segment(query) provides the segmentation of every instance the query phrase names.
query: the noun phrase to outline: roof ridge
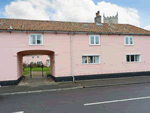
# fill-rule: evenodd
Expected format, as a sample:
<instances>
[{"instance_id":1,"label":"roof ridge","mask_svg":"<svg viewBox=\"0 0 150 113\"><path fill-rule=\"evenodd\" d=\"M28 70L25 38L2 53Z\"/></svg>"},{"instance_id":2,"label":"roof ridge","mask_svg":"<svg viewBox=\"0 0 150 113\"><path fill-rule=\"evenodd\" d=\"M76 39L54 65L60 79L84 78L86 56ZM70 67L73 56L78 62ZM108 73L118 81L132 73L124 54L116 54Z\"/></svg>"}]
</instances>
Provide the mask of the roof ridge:
<instances>
[{"instance_id":1,"label":"roof ridge","mask_svg":"<svg viewBox=\"0 0 150 113\"><path fill-rule=\"evenodd\" d=\"M90 24L94 24L94 21L93 23L91 22L75 22L67 21L63 21L49 20L41 20L27 19L23 19L9 18L0 18L0 20L4 19L5 20L18 20L31 21L37 21L46 22L44 21L51 22L57 22L70 23L77 23Z\"/></svg>"}]
</instances>

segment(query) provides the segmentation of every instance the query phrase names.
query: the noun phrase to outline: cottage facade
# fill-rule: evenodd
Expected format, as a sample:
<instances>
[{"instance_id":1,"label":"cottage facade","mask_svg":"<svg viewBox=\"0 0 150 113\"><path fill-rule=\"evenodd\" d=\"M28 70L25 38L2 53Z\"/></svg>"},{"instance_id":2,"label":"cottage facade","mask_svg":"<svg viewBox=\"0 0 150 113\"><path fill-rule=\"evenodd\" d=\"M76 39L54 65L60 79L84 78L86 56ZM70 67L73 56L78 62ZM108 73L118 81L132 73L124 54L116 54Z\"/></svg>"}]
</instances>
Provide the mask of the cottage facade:
<instances>
[{"instance_id":1,"label":"cottage facade","mask_svg":"<svg viewBox=\"0 0 150 113\"><path fill-rule=\"evenodd\" d=\"M1 64L0 71L0 85L12 85L17 84L22 79L23 71L22 67L23 61L23 57L27 55L50 55L50 60L51 76L56 82L65 81L70 81L88 79L92 79L112 77L135 76L150 74L150 59L149 61L150 53L150 31L145 30L128 24L111 24L98 22L96 21L101 19L95 19L95 23L66 22L52 21L29 20L15 19L0 19L0 47L1 57L0 61L2 65ZM100 15L97 12L96 16Z\"/></svg>"}]
</instances>

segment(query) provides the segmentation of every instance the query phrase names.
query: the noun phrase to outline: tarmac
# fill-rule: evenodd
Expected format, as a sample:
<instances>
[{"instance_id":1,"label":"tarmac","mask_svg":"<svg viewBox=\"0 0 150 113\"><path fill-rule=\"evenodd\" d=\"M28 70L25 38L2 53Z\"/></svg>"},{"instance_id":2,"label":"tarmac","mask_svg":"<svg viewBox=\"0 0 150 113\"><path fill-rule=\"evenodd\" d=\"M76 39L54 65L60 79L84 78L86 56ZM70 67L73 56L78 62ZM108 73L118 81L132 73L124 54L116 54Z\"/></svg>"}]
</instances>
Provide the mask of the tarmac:
<instances>
[{"instance_id":1,"label":"tarmac","mask_svg":"<svg viewBox=\"0 0 150 113\"><path fill-rule=\"evenodd\" d=\"M4 95L2 96L9 95L20 94L33 93L37 93L51 91L57 91L73 89L91 88L96 87L106 87L113 86L124 85L139 84L143 84L150 83L150 76L142 76L128 77L114 78L104 79L86 80L66 82L54 82L51 78L47 78L46 76L42 77L34 77L33 79L29 79L27 76L26 79L21 81L18 85L14 86L4 86L0 87L0 95Z\"/></svg>"}]
</instances>

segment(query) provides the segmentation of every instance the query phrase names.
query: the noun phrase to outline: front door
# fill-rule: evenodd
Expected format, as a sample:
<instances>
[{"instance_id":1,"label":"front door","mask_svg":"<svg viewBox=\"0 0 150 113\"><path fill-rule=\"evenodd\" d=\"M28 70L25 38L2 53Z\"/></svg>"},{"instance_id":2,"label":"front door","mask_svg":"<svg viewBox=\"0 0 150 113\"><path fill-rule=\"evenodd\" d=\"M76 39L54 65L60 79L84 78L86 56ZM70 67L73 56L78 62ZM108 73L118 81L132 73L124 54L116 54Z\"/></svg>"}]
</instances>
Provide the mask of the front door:
<instances>
[{"instance_id":1,"label":"front door","mask_svg":"<svg viewBox=\"0 0 150 113\"><path fill-rule=\"evenodd\" d=\"M50 67L50 62L51 61L47 60L47 67Z\"/></svg>"}]
</instances>

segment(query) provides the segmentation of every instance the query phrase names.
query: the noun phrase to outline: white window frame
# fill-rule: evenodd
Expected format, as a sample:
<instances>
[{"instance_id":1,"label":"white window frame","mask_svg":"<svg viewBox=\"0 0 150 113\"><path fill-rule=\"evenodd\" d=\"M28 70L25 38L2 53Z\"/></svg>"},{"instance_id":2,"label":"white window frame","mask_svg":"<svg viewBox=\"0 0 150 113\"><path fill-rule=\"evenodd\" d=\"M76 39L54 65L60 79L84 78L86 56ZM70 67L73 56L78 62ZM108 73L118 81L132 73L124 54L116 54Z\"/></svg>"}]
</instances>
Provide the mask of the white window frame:
<instances>
[{"instance_id":1,"label":"white window frame","mask_svg":"<svg viewBox=\"0 0 150 113\"><path fill-rule=\"evenodd\" d=\"M34 64L33 60L32 62L31 60L30 65L31 63Z\"/></svg>"},{"instance_id":2,"label":"white window frame","mask_svg":"<svg viewBox=\"0 0 150 113\"><path fill-rule=\"evenodd\" d=\"M131 60L131 55L133 55L134 55L134 60L135 60L135 55L140 55L139 56L139 61L134 61L132 62L141 62L141 54L126 54L126 63L132 63ZM127 62L127 55L130 55L129 58L129 62Z\"/></svg>"},{"instance_id":3,"label":"white window frame","mask_svg":"<svg viewBox=\"0 0 150 113\"><path fill-rule=\"evenodd\" d=\"M89 38L89 45L100 45L100 39L100 35L90 35ZM91 44L91 36L94 36L94 44ZM98 36L99 38L99 44L96 44L96 36Z\"/></svg>"},{"instance_id":4,"label":"white window frame","mask_svg":"<svg viewBox=\"0 0 150 113\"><path fill-rule=\"evenodd\" d=\"M37 58L39 58L39 55L37 55Z\"/></svg>"},{"instance_id":5,"label":"white window frame","mask_svg":"<svg viewBox=\"0 0 150 113\"><path fill-rule=\"evenodd\" d=\"M38 63L39 62L43 62L41 61L37 61L37 65ZM39 64L42 65L42 63Z\"/></svg>"},{"instance_id":6,"label":"white window frame","mask_svg":"<svg viewBox=\"0 0 150 113\"><path fill-rule=\"evenodd\" d=\"M31 57L34 58L34 56Z\"/></svg>"},{"instance_id":7,"label":"white window frame","mask_svg":"<svg viewBox=\"0 0 150 113\"><path fill-rule=\"evenodd\" d=\"M134 41L133 36L126 36L124 37L125 43L125 45L134 45ZM133 44L130 44L130 38L132 38ZM126 38L128 38L128 44L126 44Z\"/></svg>"},{"instance_id":8,"label":"white window frame","mask_svg":"<svg viewBox=\"0 0 150 113\"><path fill-rule=\"evenodd\" d=\"M81 58L81 62L82 62L82 58L83 56L87 56L87 63L82 63L83 64L100 64L100 55L96 54L90 54L86 55L82 55ZM99 63L92 63L88 63L88 56L99 56ZM94 62L94 58L93 57L93 62Z\"/></svg>"},{"instance_id":9,"label":"white window frame","mask_svg":"<svg viewBox=\"0 0 150 113\"><path fill-rule=\"evenodd\" d=\"M29 45L43 45L43 35L42 34L30 34L29 37ZM31 44L30 40L30 36L32 35L35 35L36 44ZM41 35L41 41L42 43L41 44L37 44L37 35Z\"/></svg>"}]
</instances>

